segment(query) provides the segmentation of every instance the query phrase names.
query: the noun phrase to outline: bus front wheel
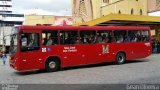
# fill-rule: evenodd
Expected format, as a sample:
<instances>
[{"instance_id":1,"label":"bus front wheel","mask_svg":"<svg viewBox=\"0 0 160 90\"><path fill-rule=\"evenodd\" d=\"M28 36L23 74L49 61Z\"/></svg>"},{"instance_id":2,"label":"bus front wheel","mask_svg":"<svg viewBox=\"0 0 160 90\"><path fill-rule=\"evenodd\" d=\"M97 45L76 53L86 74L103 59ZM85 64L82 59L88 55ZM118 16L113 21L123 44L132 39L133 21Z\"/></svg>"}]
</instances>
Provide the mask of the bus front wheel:
<instances>
[{"instance_id":1,"label":"bus front wheel","mask_svg":"<svg viewBox=\"0 0 160 90\"><path fill-rule=\"evenodd\" d=\"M48 72L54 72L59 70L60 66L60 64L58 60L53 58L52 58L48 60L47 61L45 67Z\"/></svg>"},{"instance_id":2,"label":"bus front wheel","mask_svg":"<svg viewBox=\"0 0 160 90\"><path fill-rule=\"evenodd\" d=\"M116 63L119 64L124 64L126 60L126 57L124 53L118 53L116 56Z\"/></svg>"}]
</instances>

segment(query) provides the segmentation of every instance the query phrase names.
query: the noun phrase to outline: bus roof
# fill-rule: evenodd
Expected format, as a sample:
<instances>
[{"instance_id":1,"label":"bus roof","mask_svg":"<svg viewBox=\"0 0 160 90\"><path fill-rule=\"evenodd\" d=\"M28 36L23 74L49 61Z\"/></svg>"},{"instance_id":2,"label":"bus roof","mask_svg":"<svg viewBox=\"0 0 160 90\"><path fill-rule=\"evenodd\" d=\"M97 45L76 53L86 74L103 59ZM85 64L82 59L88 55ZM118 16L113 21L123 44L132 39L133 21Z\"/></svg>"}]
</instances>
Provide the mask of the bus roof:
<instances>
[{"instance_id":1,"label":"bus roof","mask_svg":"<svg viewBox=\"0 0 160 90\"><path fill-rule=\"evenodd\" d=\"M150 28L151 27L145 26L18 26L20 30L149 30Z\"/></svg>"}]
</instances>

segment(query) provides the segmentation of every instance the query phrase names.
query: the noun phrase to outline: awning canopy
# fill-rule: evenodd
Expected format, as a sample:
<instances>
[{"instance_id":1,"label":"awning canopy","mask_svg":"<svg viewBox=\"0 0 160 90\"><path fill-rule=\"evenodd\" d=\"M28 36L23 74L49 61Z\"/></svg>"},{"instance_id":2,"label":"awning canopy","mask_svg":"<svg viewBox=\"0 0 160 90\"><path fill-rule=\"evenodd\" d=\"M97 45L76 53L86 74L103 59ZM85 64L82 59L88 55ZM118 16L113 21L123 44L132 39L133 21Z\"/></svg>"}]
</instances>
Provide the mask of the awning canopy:
<instances>
[{"instance_id":1,"label":"awning canopy","mask_svg":"<svg viewBox=\"0 0 160 90\"><path fill-rule=\"evenodd\" d=\"M91 26L103 26L118 25L143 25L152 26L154 27L160 25L160 17L154 16L150 16L138 15L134 15L118 14L110 14L105 16L104 16L100 18L83 23L75 24L73 25L76 26L84 25Z\"/></svg>"}]
</instances>

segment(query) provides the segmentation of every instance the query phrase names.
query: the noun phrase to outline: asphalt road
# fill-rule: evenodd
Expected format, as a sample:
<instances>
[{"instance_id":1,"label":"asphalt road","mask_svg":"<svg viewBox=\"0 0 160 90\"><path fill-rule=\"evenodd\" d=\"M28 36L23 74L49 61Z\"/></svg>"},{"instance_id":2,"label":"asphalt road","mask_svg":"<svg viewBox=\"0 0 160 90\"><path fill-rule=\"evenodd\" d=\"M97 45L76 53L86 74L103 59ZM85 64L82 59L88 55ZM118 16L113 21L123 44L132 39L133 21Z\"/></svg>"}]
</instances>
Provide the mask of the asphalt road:
<instances>
[{"instance_id":1,"label":"asphalt road","mask_svg":"<svg viewBox=\"0 0 160 90\"><path fill-rule=\"evenodd\" d=\"M8 62L6 66L2 65L2 61L0 58L0 83L3 84L102 84L143 84L141 83L150 84L160 84L160 55L156 54L154 54L147 58L143 59L136 60L128 62L125 64L121 65L117 65L113 63L107 63L103 64L86 66L78 67L66 68L61 71L48 73L43 71L32 71L22 72L18 72L13 69L9 67Z\"/></svg>"}]
</instances>

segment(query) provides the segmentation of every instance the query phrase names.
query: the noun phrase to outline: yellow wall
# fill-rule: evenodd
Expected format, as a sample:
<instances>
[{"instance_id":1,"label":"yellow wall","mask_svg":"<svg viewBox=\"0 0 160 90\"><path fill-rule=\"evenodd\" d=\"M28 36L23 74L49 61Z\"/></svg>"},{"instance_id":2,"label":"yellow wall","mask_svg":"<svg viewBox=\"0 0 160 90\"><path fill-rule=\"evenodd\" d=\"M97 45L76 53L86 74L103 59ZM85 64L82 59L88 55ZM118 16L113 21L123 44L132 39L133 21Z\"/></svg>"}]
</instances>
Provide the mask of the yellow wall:
<instances>
[{"instance_id":1,"label":"yellow wall","mask_svg":"<svg viewBox=\"0 0 160 90\"><path fill-rule=\"evenodd\" d=\"M54 25L54 16L50 16L38 15L26 15L25 18L25 25L30 25L43 24L50 24Z\"/></svg>"},{"instance_id":2,"label":"yellow wall","mask_svg":"<svg viewBox=\"0 0 160 90\"><path fill-rule=\"evenodd\" d=\"M123 14L130 14L131 16L131 11L133 7L134 14L132 15L140 15L140 9L142 9L143 14L141 15L147 15L147 0L109 0L109 3L104 3L103 1L105 0L91 0L92 13L91 15L93 16L89 21L95 19L99 18L101 17L112 13L117 14L118 14L120 9L122 15ZM79 8L77 8L79 5L78 6L79 3L77 2L81 2L81 0L75 0L71 0L72 4L72 12L79 11ZM84 6L87 8L89 5ZM75 2L76 1L77 3L73 3L73 1ZM88 2L85 0L84 0L84 2ZM77 4L77 5L73 5L73 4ZM90 16L87 17L90 18ZM79 15L74 15L77 16ZM88 18L87 20L88 22ZM76 9L75 8L76 6Z\"/></svg>"},{"instance_id":3,"label":"yellow wall","mask_svg":"<svg viewBox=\"0 0 160 90\"><path fill-rule=\"evenodd\" d=\"M100 13L101 15L100 10L101 4L101 0L92 0L92 4L93 12L93 19L100 18L101 17Z\"/></svg>"},{"instance_id":4,"label":"yellow wall","mask_svg":"<svg viewBox=\"0 0 160 90\"><path fill-rule=\"evenodd\" d=\"M118 14L120 10L121 14L131 14L131 10L133 9L133 15L140 15L140 8L142 11L142 15L147 15L147 0L136 0L138 1L134 0L110 0L111 2L110 3L103 6L102 9L102 15L107 15L111 13L117 13Z\"/></svg>"}]
</instances>

